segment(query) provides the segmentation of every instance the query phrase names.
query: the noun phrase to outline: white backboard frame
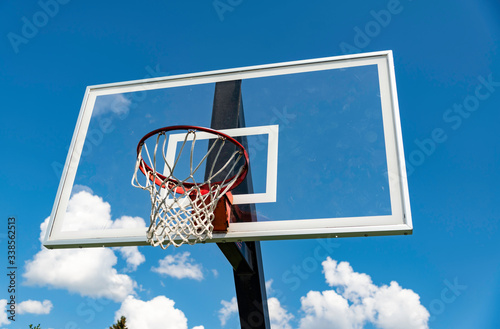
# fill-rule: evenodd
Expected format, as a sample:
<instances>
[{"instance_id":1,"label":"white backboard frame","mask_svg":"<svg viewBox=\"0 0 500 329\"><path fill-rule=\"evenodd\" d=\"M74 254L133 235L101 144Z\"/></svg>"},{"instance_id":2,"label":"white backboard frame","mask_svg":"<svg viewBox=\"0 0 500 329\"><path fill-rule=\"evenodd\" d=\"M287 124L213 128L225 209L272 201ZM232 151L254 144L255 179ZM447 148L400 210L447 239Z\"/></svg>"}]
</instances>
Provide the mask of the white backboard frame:
<instances>
[{"instance_id":1,"label":"white backboard frame","mask_svg":"<svg viewBox=\"0 0 500 329\"><path fill-rule=\"evenodd\" d=\"M286 220L244 223L231 223L227 233L214 233L213 239L207 242L224 242L258 240L271 240L309 238L411 234L413 229L411 215L398 104L392 51L377 52L256 66L148 79L93 86L87 88L66 162L43 244L48 248L60 248L147 245L145 229L110 229L86 231L62 231L62 222L69 200L96 98L103 95L209 83L305 72L370 65L377 65L378 70L388 172L391 207L391 215L357 217ZM271 182L269 193L280 188ZM264 202L272 202L267 195Z\"/></svg>"}]
</instances>

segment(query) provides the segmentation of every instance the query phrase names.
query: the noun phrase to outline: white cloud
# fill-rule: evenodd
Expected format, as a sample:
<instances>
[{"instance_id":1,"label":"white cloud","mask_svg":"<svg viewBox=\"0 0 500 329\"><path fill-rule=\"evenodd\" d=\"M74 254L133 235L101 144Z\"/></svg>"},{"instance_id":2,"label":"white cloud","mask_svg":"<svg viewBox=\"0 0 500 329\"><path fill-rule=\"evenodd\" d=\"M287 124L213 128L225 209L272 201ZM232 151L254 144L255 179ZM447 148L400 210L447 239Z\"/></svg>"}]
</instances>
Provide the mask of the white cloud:
<instances>
[{"instance_id":1,"label":"white cloud","mask_svg":"<svg viewBox=\"0 0 500 329\"><path fill-rule=\"evenodd\" d=\"M111 207L109 203L104 201L100 196L95 195L81 187L79 192L72 195L68 205L65 217L63 222L62 231L101 230L99 229L121 229L144 228L146 231L146 224L143 218L137 217L123 216L113 221L111 217ZM42 228L42 237L45 237L46 223Z\"/></svg>"},{"instance_id":2,"label":"white cloud","mask_svg":"<svg viewBox=\"0 0 500 329\"><path fill-rule=\"evenodd\" d=\"M130 272L136 271L137 267L141 264L145 262L145 256L141 253L139 251L137 246L132 246L130 247L119 247L114 249L119 251L122 257L126 260L127 264L127 271ZM109 227L112 229L122 229L145 228L146 224L142 218L138 217L123 216L109 223Z\"/></svg>"},{"instance_id":3,"label":"white cloud","mask_svg":"<svg viewBox=\"0 0 500 329\"><path fill-rule=\"evenodd\" d=\"M374 285L369 275L355 272L347 262L339 263L329 257L321 264L323 265L326 282L337 290L329 290L321 292L311 291L306 296L301 298L302 310L305 314L300 320L300 328L311 328L320 329L325 328L354 329L363 328L364 324L369 322L382 329L428 329L429 312L421 305L419 296L411 290L402 288L397 282L391 282L389 286L385 285L379 286Z\"/></svg>"},{"instance_id":4,"label":"white cloud","mask_svg":"<svg viewBox=\"0 0 500 329\"><path fill-rule=\"evenodd\" d=\"M71 196L78 193L82 191L85 191L91 194L93 194L93 190L89 187L84 185L76 184L72 187Z\"/></svg>"},{"instance_id":5,"label":"white cloud","mask_svg":"<svg viewBox=\"0 0 500 329\"><path fill-rule=\"evenodd\" d=\"M123 302L120 308L115 314L115 321L119 319L121 316L125 316L127 320L127 327L130 328L153 329L159 328L166 329L187 329L187 319L182 311L174 307L175 303L174 301L164 296L158 296L148 301L144 301L137 299L132 296L128 296ZM203 328L203 326L199 326L195 328Z\"/></svg>"},{"instance_id":6,"label":"white cloud","mask_svg":"<svg viewBox=\"0 0 500 329\"><path fill-rule=\"evenodd\" d=\"M274 293L274 289L272 287L273 279L271 279L267 281L266 280L265 285L267 295L270 295Z\"/></svg>"},{"instance_id":7,"label":"white cloud","mask_svg":"<svg viewBox=\"0 0 500 329\"><path fill-rule=\"evenodd\" d=\"M117 301L121 301L128 295L133 293L136 283L129 276L122 274L118 274L117 270L113 267L117 262L117 258L111 249L105 249L97 249L42 250L36 254L34 258L26 263L25 270L23 276L26 280L26 285L48 286L54 288L65 289L71 292L78 293L82 296L87 296L97 298L105 297Z\"/></svg>"},{"instance_id":8,"label":"white cloud","mask_svg":"<svg viewBox=\"0 0 500 329\"><path fill-rule=\"evenodd\" d=\"M87 191L83 190L72 195L68 204L61 231L97 230L112 226L111 211L111 207L109 203L103 201L101 197L92 194Z\"/></svg>"},{"instance_id":9,"label":"white cloud","mask_svg":"<svg viewBox=\"0 0 500 329\"><path fill-rule=\"evenodd\" d=\"M332 290L322 292L310 291L306 296L301 298L302 310L306 315L301 319L299 328L332 329L346 329L363 328L363 318L360 322L355 315L355 309L350 307L347 299L344 298Z\"/></svg>"},{"instance_id":10,"label":"white cloud","mask_svg":"<svg viewBox=\"0 0 500 329\"><path fill-rule=\"evenodd\" d=\"M96 298L104 297L117 301L121 301L129 295L134 293L134 288L138 285L129 276L118 273L114 267L117 263L117 257L111 249L105 248L73 249L61 249L49 250L43 247L32 259L25 263L25 271L23 275L28 285L48 286L54 288L64 289L85 296ZM99 196L93 195L86 189L81 189L80 192L74 194L70 199L63 226L63 230L77 230L128 227L146 227L143 218L125 216L114 221L111 218L111 208L109 203L103 201ZM128 263L133 265L142 263L141 256L133 251L129 251L125 256ZM49 218L41 224L41 231L40 240L44 237Z\"/></svg>"},{"instance_id":11,"label":"white cloud","mask_svg":"<svg viewBox=\"0 0 500 329\"><path fill-rule=\"evenodd\" d=\"M112 229L127 229L142 228L146 229L146 225L144 220L140 217L123 216L119 218L114 220L109 223L109 227Z\"/></svg>"},{"instance_id":12,"label":"white cloud","mask_svg":"<svg viewBox=\"0 0 500 329\"><path fill-rule=\"evenodd\" d=\"M7 306L7 300L5 299L0 299L0 325L6 325L10 323L9 319L8 321Z\"/></svg>"},{"instance_id":13,"label":"white cloud","mask_svg":"<svg viewBox=\"0 0 500 329\"><path fill-rule=\"evenodd\" d=\"M127 271L130 272L136 271L138 266L144 262L145 262L145 256L141 253L138 251L138 247L137 246L134 246L130 247L124 247L114 248L119 251L122 257L126 260L127 264Z\"/></svg>"},{"instance_id":14,"label":"white cloud","mask_svg":"<svg viewBox=\"0 0 500 329\"><path fill-rule=\"evenodd\" d=\"M20 314L24 314L28 313L35 314L49 314L53 306L50 300L45 300L42 302L34 300L27 300L18 304L17 309L19 313Z\"/></svg>"},{"instance_id":15,"label":"white cloud","mask_svg":"<svg viewBox=\"0 0 500 329\"><path fill-rule=\"evenodd\" d=\"M372 283L370 276L364 273L360 273L354 272L348 262L342 262L338 263L334 260L328 259L322 263L324 269L323 272L325 275L326 282L332 287L334 286L338 287L342 290L342 294L345 298L352 299L364 298L373 294L376 288Z\"/></svg>"},{"instance_id":16,"label":"white cloud","mask_svg":"<svg viewBox=\"0 0 500 329\"><path fill-rule=\"evenodd\" d=\"M234 314L238 313L238 308L237 301L236 297L233 297L230 302L221 299L221 303L223 307L218 311L222 327L226 325L228 319Z\"/></svg>"},{"instance_id":17,"label":"white cloud","mask_svg":"<svg viewBox=\"0 0 500 329\"><path fill-rule=\"evenodd\" d=\"M288 313L284 307L282 307L280 301L275 297L269 297L268 300L268 306L270 321L272 329L291 329L290 321L295 318L292 314ZM273 295L276 291L272 288L273 278L265 282L266 292L268 296Z\"/></svg>"},{"instance_id":18,"label":"white cloud","mask_svg":"<svg viewBox=\"0 0 500 329\"><path fill-rule=\"evenodd\" d=\"M99 96L96 101L93 111L93 116L101 115L108 113L114 113L118 115L123 115L127 114L130 109L131 101L121 94L117 94L113 95Z\"/></svg>"},{"instance_id":19,"label":"white cloud","mask_svg":"<svg viewBox=\"0 0 500 329\"><path fill-rule=\"evenodd\" d=\"M180 254L172 256L173 255L168 255L163 259L159 260L159 267L152 267L152 271L179 279L188 278L200 281L203 279L202 266L198 264L194 264L192 259L188 257L191 255L188 251Z\"/></svg>"},{"instance_id":20,"label":"white cloud","mask_svg":"<svg viewBox=\"0 0 500 329\"><path fill-rule=\"evenodd\" d=\"M204 329L204 326L196 326L191 329Z\"/></svg>"},{"instance_id":21,"label":"white cloud","mask_svg":"<svg viewBox=\"0 0 500 329\"><path fill-rule=\"evenodd\" d=\"M281 305L278 299L274 297L268 299L268 305L269 313L271 328L274 329L292 329L292 328L289 322L295 317L286 311Z\"/></svg>"},{"instance_id":22,"label":"white cloud","mask_svg":"<svg viewBox=\"0 0 500 329\"><path fill-rule=\"evenodd\" d=\"M428 323L429 313L420 303L419 296L411 290L401 288L398 283L393 281L389 286L382 286L375 295L374 300L374 308L378 314L374 322L378 327L386 329L409 328L428 328L427 321Z\"/></svg>"}]
</instances>

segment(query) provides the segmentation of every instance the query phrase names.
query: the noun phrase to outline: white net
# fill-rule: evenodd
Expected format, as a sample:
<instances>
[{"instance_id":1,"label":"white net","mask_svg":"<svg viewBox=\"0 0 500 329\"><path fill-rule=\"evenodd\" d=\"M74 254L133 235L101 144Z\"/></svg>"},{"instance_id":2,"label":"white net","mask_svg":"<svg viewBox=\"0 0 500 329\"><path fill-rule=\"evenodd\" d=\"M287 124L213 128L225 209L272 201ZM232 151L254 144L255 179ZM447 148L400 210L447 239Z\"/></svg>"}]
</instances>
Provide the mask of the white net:
<instances>
[{"instance_id":1,"label":"white net","mask_svg":"<svg viewBox=\"0 0 500 329\"><path fill-rule=\"evenodd\" d=\"M232 187L245 170L240 161L244 154L240 149L233 150L228 154L224 147L227 142L226 137L219 135L214 136L206 152L201 159L196 159L195 152L197 143L196 136L196 130L187 130L178 154L172 160L168 160L166 151L168 136L164 131L157 133L153 153L148 150L147 141L138 147L138 155L132 180L133 186L149 191L151 202L150 226L147 231L147 238L149 243L154 246L160 246L164 249L171 245L178 246L186 243L193 244L212 238L214 214L215 208L218 202ZM180 164L183 151L188 152L189 164L189 171L186 175L186 164ZM195 177L199 176L199 172L205 172L204 182L196 182ZM175 175L176 170L185 175L182 179ZM190 147L185 146L190 143Z\"/></svg>"}]
</instances>

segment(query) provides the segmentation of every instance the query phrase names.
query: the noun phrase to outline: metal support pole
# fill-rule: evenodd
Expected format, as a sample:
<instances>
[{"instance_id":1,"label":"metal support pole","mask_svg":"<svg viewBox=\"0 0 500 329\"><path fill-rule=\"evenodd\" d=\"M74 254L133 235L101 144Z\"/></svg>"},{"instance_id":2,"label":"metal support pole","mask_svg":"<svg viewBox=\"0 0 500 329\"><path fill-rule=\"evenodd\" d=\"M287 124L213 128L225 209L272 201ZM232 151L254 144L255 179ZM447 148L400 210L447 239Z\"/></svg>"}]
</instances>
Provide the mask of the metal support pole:
<instances>
[{"instance_id":1,"label":"metal support pole","mask_svg":"<svg viewBox=\"0 0 500 329\"><path fill-rule=\"evenodd\" d=\"M269 315L262 262L260 242L217 243L219 247L233 267L236 292L241 328L246 329L270 329ZM245 127L241 90L241 80L216 83L211 124L212 129L223 129ZM247 177L233 192L248 193L253 192L251 172L250 167ZM255 221L255 205L239 205L241 212L251 215L244 221ZM247 142L245 137L236 138L247 149Z\"/></svg>"}]
</instances>

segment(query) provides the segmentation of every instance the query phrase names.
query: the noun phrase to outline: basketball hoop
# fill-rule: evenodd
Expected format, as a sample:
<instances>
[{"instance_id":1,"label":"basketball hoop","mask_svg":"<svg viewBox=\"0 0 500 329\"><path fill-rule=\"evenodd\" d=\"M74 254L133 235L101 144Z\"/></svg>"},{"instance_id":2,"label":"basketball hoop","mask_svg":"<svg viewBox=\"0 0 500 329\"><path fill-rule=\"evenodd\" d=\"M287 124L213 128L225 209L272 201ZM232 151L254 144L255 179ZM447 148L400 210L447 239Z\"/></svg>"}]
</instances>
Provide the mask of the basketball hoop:
<instances>
[{"instance_id":1,"label":"basketball hoop","mask_svg":"<svg viewBox=\"0 0 500 329\"><path fill-rule=\"evenodd\" d=\"M164 249L171 245L179 246L185 243L192 244L210 239L214 230L214 211L219 203L228 203L231 199L230 192L228 198L223 198L228 192L240 184L245 178L248 171L249 160L247 151L237 140L225 134L212 129L201 127L184 125L166 127L155 130L145 135L139 142L137 148L137 158L132 182L133 186L149 191L150 195L152 208L150 218L150 225L147 231L147 238L149 243L154 246L160 246ZM173 158L167 155L167 144L170 131L185 131L181 146ZM207 152L203 151L201 160L196 159L195 153L198 132L209 133L210 141ZM189 152L189 170L183 165L179 164L183 151ZM205 177L203 182L195 182L195 175L203 173L205 169ZM183 179L177 176L183 170L189 173ZM142 183L137 175L139 171L146 177ZM151 155L147 145L148 139L150 146L155 145ZM150 138L156 135L156 141ZM190 141L191 147L185 147ZM227 151L230 145L231 152Z\"/></svg>"}]
</instances>

